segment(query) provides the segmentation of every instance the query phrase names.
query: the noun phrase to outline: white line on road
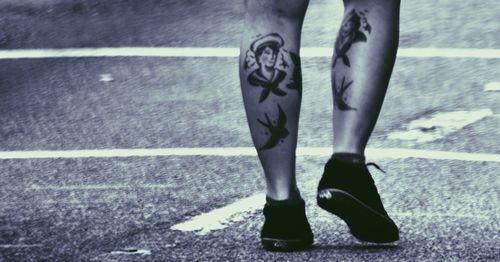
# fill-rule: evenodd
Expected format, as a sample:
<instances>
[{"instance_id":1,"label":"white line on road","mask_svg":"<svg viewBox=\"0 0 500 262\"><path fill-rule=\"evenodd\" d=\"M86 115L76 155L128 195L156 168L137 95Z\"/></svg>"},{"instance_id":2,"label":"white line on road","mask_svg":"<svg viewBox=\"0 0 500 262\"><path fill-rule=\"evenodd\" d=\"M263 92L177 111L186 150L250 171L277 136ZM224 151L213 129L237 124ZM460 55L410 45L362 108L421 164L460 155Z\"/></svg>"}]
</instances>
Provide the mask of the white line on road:
<instances>
[{"instance_id":1,"label":"white line on road","mask_svg":"<svg viewBox=\"0 0 500 262\"><path fill-rule=\"evenodd\" d=\"M0 248L28 248L39 247L43 247L43 245L39 244L2 244L1 246L0 244Z\"/></svg>"},{"instance_id":2,"label":"white line on road","mask_svg":"<svg viewBox=\"0 0 500 262\"><path fill-rule=\"evenodd\" d=\"M500 91L500 82L489 82L491 83L487 83L484 88L484 91Z\"/></svg>"},{"instance_id":3,"label":"white line on road","mask_svg":"<svg viewBox=\"0 0 500 262\"><path fill-rule=\"evenodd\" d=\"M102 48L78 48L56 49L22 49L0 50L0 59L23 59L46 58L72 58L95 57L235 57L239 56L239 49L237 48L175 47L122 47L110 48L104 47ZM398 48L398 57L429 58L437 57L448 58L469 58L500 59L500 49L450 48ZM331 57L334 48L306 47L301 49L301 57Z\"/></svg>"},{"instance_id":4,"label":"white line on road","mask_svg":"<svg viewBox=\"0 0 500 262\"><path fill-rule=\"evenodd\" d=\"M264 206L265 202L265 193L258 193L249 197L241 199L231 204L224 207L212 210L207 213L203 213L198 215L178 224L173 225L170 229L185 232L192 232L199 235L205 235L215 230L220 230L225 228L236 222L242 221ZM453 213L431 212L397 212L391 214L397 217L417 217L440 218L457 218L480 219L487 219L491 218L490 216L481 214L467 214Z\"/></svg>"},{"instance_id":5,"label":"white line on road","mask_svg":"<svg viewBox=\"0 0 500 262\"><path fill-rule=\"evenodd\" d=\"M241 199L231 204L221 208L215 209L207 213L201 214L179 224L177 224L171 227L172 230L176 230L188 232L194 232L199 235L205 235L213 230L219 230L227 227L230 223L244 220L252 212L262 207L265 203L265 193L259 193L249 197Z\"/></svg>"},{"instance_id":6,"label":"white line on road","mask_svg":"<svg viewBox=\"0 0 500 262\"><path fill-rule=\"evenodd\" d=\"M113 255L149 255L147 256L151 255L151 250L143 249L124 249L126 250L111 251L110 253Z\"/></svg>"},{"instance_id":7,"label":"white line on road","mask_svg":"<svg viewBox=\"0 0 500 262\"><path fill-rule=\"evenodd\" d=\"M55 185L32 185L27 188L30 190L70 190L68 191L77 190L103 190L114 189L118 190L125 189L135 189L139 188L146 189L171 189L177 187L173 185L161 184L140 184L136 185L132 184L124 184L120 185L112 184L92 184L90 185L63 185L59 186Z\"/></svg>"},{"instance_id":8,"label":"white line on road","mask_svg":"<svg viewBox=\"0 0 500 262\"><path fill-rule=\"evenodd\" d=\"M124 157L147 157L170 156L224 156L228 157L243 156L257 156L256 150L252 147L236 147L204 148L169 148L147 149L106 149L84 150L66 150L44 151L0 151L0 159L43 159L66 158L101 158ZM395 159L416 158L450 160L473 161L500 162L500 154L472 153L446 151L415 149L393 148L366 148L366 155L368 159L397 158ZM297 149L297 156L328 156L332 154L332 149L329 147L303 147Z\"/></svg>"},{"instance_id":9,"label":"white line on road","mask_svg":"<svg viewBox=\"0 0 500 262\"><path fill-rule=\"evenodd\" d=\"M428 142L443 138L448 135L461 129L466 126L476 122L486 117L494 115L490 109L481 109L483 110L469 111L438 112L432 115L419 119L414 120L407 124L407 131L399 131L388 133L388 139L413 140L419 143Z\"/></svg>"},{"instance_id":10,"label":"white line on road","mask_svg":"<svg viewBox=\"0 0 500 262\"><path fill-rule=\"evenodd\" d=\"M98 77L100 77L99 80L99 81L104 82L110 82L114 81L114 80L111 74L102 74Z\"/></svg>"},{"instance_id":11,"label":"white line on road","mask_svg":"<svg viewBox=\"0 0 500 262\"><path fill-rule=\"evenodd\" d=\"M493 219L490 215L486 214L470 213L464 214L466 213L453 213L433 212L394 212L396 213L391 213L391 215L402 217L418 217L439 218L450 218L471 219Z\"/></svg>"}]
</instances>

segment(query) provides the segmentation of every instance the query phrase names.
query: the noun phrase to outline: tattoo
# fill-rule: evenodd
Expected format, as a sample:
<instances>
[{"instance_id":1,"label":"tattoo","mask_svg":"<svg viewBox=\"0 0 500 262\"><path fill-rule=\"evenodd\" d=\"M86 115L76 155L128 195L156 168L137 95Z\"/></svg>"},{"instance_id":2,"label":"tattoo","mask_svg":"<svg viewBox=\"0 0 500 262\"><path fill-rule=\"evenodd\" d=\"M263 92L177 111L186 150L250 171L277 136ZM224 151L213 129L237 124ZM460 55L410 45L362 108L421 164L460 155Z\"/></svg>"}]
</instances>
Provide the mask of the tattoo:
<instances>
[{"instance_id":1,"label":"tattoo","mask_svg":"<svg viewBox=\"0 0 500 262\"><path fill-rule=\"evenodd\" d=\"M350 67L350 61L347 55L347 53L353 44L359 42L367 42L367 34L371 34L371 27L368 23L366 18L366 14L367 10L363 11L357 12L353 9L352 11L348 13L343 22L338 34L337 38L335 42L335 51L333 59L333 68L337 63L339 57L346 66Z\"/></svg>"},{"instance_id":2,"label":"tattoo","mask_svg":"<svg viewBox=\"0 0 500 262\"><path fill-rule=\"evenodd\" d=\"M283 38L278 33L271 33L257 39L251 44L250 49L246 52L246 56L244 64L244 69L250 72L247 79L250 84L254 86L259 86L263 88L259 99L259 103L263 102L271 93L278 96L284 96L288 93L278 87L287 77L287 70L292 63L293 69L293 73L289 83L286 85L289 89L301 91L300 60L297 55L283 48L284 42Z\"/></svg>"},{"instance_id":3,"label":"tattoo","mask_svg":"<svg viewBox=\"0 0 500 262\"><path fill-rule=\"evenodd\" d=\"M275 125L273 123L270 119L267 113L265 112L266 122L259 119L256 120L269 130L270 136L265 144L257 150L264 150L272 148L276 146L280 141L283 142L282 138L283 139L287 137L289 133L285 126L286 124L286 115L278 103L279 116L277 121L274 121Z\"/></svg>"},{"instance_id":4,"label":"tattoo","mask_svg":"<svg viewBox=\"0 0 500 262\"><path fill-rule=\"evenodd\" d=\"M352 110L356 111L357 109L347 104L347 99L345 95L346 90L350 87L353 82L353 81L348 82L350 83L345 84L345 75L342 79L340 86L337 86L336 80L335 78L335 74L334 74L332 83L333 87L333 89L335 105L338 109L344 111L348 110Z\"/></svg>"},{"instance_id":5,"label":"tattoo","mask_svg":"<svg viewBox=\"0 0 500 262\"><path fill-rule=\"evenodd\" d=\"M286 86L290 89L297 90L301 96L302 91L302 77L301 66L300 57L294 53L290 52L292 63L293 61L294 67L292 79L288 85Z\"/></svg>"}]
</instances>

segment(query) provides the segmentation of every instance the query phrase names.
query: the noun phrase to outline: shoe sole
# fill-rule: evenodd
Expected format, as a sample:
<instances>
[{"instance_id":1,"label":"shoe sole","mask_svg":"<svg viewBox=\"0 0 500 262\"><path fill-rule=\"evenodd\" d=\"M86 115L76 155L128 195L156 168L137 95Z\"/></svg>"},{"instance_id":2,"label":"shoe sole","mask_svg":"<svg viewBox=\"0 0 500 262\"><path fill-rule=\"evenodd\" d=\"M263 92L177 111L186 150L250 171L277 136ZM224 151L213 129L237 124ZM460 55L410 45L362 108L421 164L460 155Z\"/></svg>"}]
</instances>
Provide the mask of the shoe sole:
<instances>
[{"instance_id":1,"label":"shoe sole","mask_svg":"<svg viewBox=\"0 0 500 262\"><path fill-rule=\"evenodd\" d=\"M323 209L339 217L346 222L353 236L355 236L358 240L376 243L387 243L399 240L399 234L398 229L394 222L388 218L371 208L350 194L344 191L336 189L324 189L318 192L317 201L318 205ZM320 195L324 196L328 197L320 197Z\"/></svg>"},{"instance_id":2,"label":"shoe sole","mask_svg":"<svg viewBox=\"0 0 500 262\"><path fill-rule=\"evenodd\" d=\"M286 252L297 251L307 249L311 247L313 243L313 239L303 240L288 240L269 238L261 238L261 242L265 250L269 251L278 252Z\"/></svg>"}]
</instances>

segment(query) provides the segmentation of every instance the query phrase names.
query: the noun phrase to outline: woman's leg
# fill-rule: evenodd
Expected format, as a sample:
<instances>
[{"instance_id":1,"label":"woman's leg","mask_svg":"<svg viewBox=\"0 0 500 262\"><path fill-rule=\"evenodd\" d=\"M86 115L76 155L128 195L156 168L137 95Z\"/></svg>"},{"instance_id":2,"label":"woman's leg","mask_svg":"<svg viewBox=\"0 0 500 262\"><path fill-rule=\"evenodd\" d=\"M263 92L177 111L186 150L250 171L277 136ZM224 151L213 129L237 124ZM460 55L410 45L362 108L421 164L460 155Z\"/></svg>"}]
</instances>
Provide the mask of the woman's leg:
<instances>
[{"instance_id":1,"label":"woman's leg","mask_svg":"<svg viewBox=\"0 0 500 262\"><path fill-rule=\"evenodd\" d=\"M246 10L245 21L245 28L241 44L240 67L240 81L247 118L249 124L253 142L257 150L265 175L267 187L267 199L263 210L265 221L260 235L262 244L265 249L273 251L290 251L310 247L313 242L313 235L305 213L305 204L298 191L295 176L295 168L298 122L302 91L302 83L299 53L301 29L308 2L308 0L288 0L284 1L264 0L246 0L245 5Z\"/></svg>"},{"instance_id":2,"label":"woman's leg","mask_svg":"<svg viewBox=\"0 0 500 262\"><path fill-rule=\"evenodd\" d=\"M351 153L363 155L366 145L377 120L383 101L395 61L398 44L399 28L399 0L344 0L345 7L344 18L335 43L335 52L333 56L332 77L332 87L334 95L334 115L333 119L334 129L334 152Z\"/></svg>"},{"instance_id":3,"label":"woman's leg","mask_svg":"<svg viewBox=\"0 0 500 262\"><path fill-rule=\"evenodd\" d=\"M334 95L334 154L325 166L324 172L319 184L317 200L320 207L341 218L347 223L352 234L360 240L379 243L392 242L399 239L398 227L386 212L373 180L365 162L364 151L379 114L394 64L398 43L399 11L399 0L345 0L344 18L336 40L332 66L332 87Z\"/></svg>"},{"instance_id":4,"label":"woman's leg","mask_svg":"<svg viewBox=\"0 0 500 262\"><path fill-rule=\"evenodd\" d=\"M295 176L295 153L297 141L297 134L302 87L299 53L301 29L308 2L307 0L268 1L260 0L249 0L244 2L246 11L244 32L241 43L240 68L240 81L246 113L253 141L258 153L259 158L263 167L267 185L267 196L272 199L281 200L291 198L294 194L298 194Z\"/></svg>"}]
</instances>

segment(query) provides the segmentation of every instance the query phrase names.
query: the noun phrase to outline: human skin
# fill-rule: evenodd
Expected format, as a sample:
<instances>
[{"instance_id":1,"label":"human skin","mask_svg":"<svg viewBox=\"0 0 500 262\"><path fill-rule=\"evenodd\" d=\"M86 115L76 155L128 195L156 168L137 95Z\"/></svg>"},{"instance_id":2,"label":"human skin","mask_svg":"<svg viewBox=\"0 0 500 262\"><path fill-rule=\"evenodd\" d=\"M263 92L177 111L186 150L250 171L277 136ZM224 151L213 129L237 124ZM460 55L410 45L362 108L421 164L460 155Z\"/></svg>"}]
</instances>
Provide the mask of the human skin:
<instances>
[{"instance_id":1,"label":"human skin","mask_svg":"<svg viewBox=\"0 0 500 262\"><path fill-rule=\"evenodd\" d=\"M240 81L244 104L251 135L264 171L266 180L267 196L277 200L290 198L292 194L298 192L295 175L297 137L302 89L299 52L302 25L309 0L268 1L264 0L246 0L245 5L245 24L240 49ZM379 115L395 61L399 34L399 12L400 0L344 0L344 19L338 32L331 70L334 112L333 117L333 152L363 155L368 141ZM269 84L262 81L251 83L253 71L249 70L245 62L250 48L259 38L270 34L279 35L283 41L281 50L293 57L292 61L284 70L281 78L267 89L255 88L257 84L264 86ZM277 54L267 50L258 59L260 74L269 80L274 77ZM292 75L296 81L289 81Z\"/></svg>"}]
</instances>

